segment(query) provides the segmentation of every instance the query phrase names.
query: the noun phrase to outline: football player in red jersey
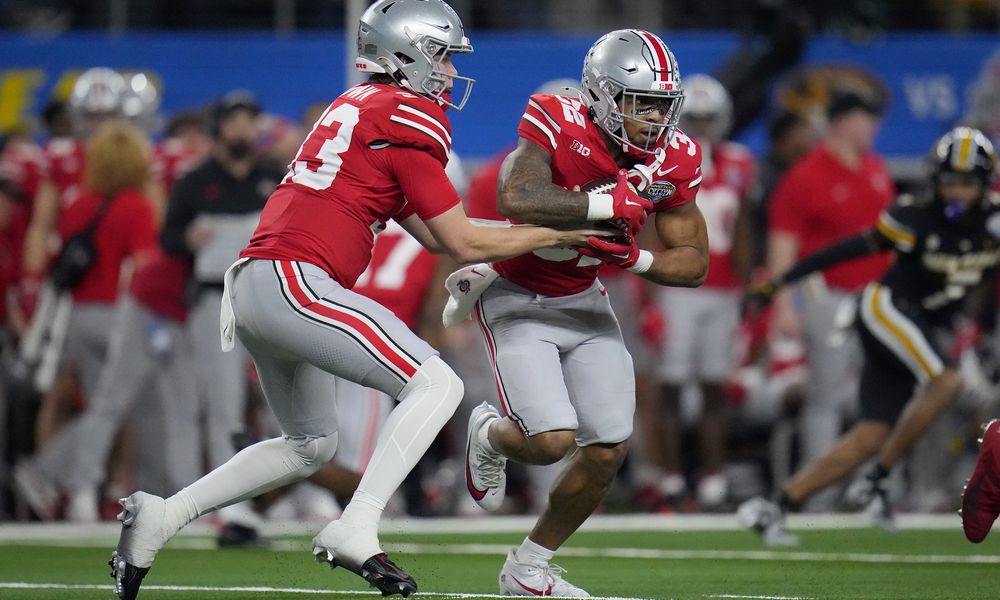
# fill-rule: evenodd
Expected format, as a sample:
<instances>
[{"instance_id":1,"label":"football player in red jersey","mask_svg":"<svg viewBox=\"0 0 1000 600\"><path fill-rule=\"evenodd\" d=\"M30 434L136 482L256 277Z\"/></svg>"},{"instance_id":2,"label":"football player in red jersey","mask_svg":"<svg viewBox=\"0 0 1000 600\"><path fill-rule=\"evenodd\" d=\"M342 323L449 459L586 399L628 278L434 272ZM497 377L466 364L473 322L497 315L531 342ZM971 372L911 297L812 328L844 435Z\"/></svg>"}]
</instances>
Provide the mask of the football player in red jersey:
<instances>
[{"instance_id":1,"label":"football player in red jersey","mask_svg":"<svg viewBox=\"0 0 1000 600\"><path fill-rule=\"evenodd\" d=\"M597 240L592 248L539 250L492 264L494 282L483 290L474 309L490 355L503 415L484 402L470 416L467 446L467 487L473 498L489 511L500 508L505 489L504 465L508 457L529 464L551 464L573 453L549 495L549 505L523 544L509 553L499 578L503 594L583 596L590 595L561 578L561 569L548 563L556 551L602 501L625 455L632 430L635 399L633 366L597 272L602 261L624 268L662 285L697 286L705 279L708 263L706 226L693 200L701 179L699 146L675 127L684 94L676 62L663 40L643 30L616 30L599 39L585 56L580 97L537 95L530 97L518 131L520 140L501 168L497 207L511 221L563 225L594 219L611 219L617 203L637 209L637 214L624 213L625 241L619 245ZM655 228L666 250L655 252L638 249L634 237L648 211L655 213ZM618 175L610 194L571 190ZM470 282L487 269L489 265L469 267ZM628 168L645 198L626 182Z\"/></svg>"},{"instance_id":2,"label":"football player in red jersey","mask_svg":"<svg viewBox=\"0 0 1000 600\"><path fill-rule=\"evenodd\" d=\"M119 598L134 598L158 550L179 530L196 517L306 477L334 456L338 438L334 391L340 378L385 392L399 401L383 428L361 482L341 518L329 524L312 540L313 555L332 566L344 566L387 594L409 595L417 590L414 580L384 555L376 532L385 504L455 410L462 397L463 384L431 348L385 307L349 290L369 263L375 235L393 218L431 251L446 252L460 262L501 259L542 248L583 244L609 232L595 228L560 231L544 227L505 229L478 227L468 221L445 171L452 136L444 107L462 108L473 80L458 76L451 55L472 50L457 14L441 0L379 0L362 15L358 37L358 69L375 74L367 83L350 88L330 105L304 141L284 180L269 198L258 227L242 256L226 273L221 326L223 347L231 350L236 335L254 359L264 393L285 435L249 446L226 463L166 500L140 491L122 500L122 533L111 563ZM465 81L465 94L452 97L454 81Z\"/></svg>"}]
</instances>

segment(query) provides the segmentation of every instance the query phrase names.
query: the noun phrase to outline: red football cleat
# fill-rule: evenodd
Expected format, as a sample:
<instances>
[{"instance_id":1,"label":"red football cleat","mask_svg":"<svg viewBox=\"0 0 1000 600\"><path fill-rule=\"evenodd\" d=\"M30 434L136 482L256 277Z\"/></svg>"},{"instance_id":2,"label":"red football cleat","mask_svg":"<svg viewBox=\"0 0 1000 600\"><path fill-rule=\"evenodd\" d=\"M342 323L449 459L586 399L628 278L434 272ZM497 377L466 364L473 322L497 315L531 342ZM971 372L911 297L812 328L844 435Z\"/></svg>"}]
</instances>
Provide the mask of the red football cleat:
<instances>
[{"instance_id":1,"label":"red football cleat","mask_svg":"<svg viewBox=\"0 0 1000 600\"><path fill-rule=\"evenodd\" d=\"M1000 419L993 419L984 428L978 460L974 471L963 492L961 512L964 532L968 540L974 543L979 543L983 541L1000 513Z\"/></svg>"}]
</instances>

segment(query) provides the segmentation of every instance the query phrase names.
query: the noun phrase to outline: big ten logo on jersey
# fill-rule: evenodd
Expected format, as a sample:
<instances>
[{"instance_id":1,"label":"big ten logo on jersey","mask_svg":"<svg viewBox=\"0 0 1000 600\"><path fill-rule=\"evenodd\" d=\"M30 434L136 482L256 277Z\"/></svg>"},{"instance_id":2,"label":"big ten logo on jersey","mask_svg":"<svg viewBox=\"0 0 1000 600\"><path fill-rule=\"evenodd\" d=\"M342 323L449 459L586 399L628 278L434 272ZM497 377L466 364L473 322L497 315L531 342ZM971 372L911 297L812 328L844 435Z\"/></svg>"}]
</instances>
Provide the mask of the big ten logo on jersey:
<instances>
[{"instance_id":1,"label":"big ten logo on jersey","mask_svg":"<svg viewBox=\"0 0 1000 600\"><path fill-rule=\"evenodd\" d=\"M372 259L365 271L359 276L355 284L355 290L369 287L382 290L400 290L406 282L408 271L423 249L420 243L410 235L395 221L389 221L382 232L377 237Z\"/></svg>"},{"instance_id":2,"label":"big ten logo on jersey","mask_svg":"<svg viewBox=\"0 0 1000 600\"><path fill-rule=\"evenodd\" d=\"M710 253L715 254L725 254L731 251L740 199L734 189L725 185L700 188L697 197L698 206L704 218L708 235Z\"/></svg>"},{"instance_id":3,"label":"big ten logo on jersey","mask_svg":"<svg viewBox=\"0 0 1000 600\"><path fill-rule=\"evenodd\" d=\"M571 144L570 148L585 157L589 157L591 154L590 148L581 143L579 140L574 139Z\"/></svg>"},{"instance_id":4,"label":"big ten logo on jersey","mask_svg":"<svg viewBox=\"0 0 1000 600\"><path fill-rule=\"evenodd\" d=\"M7 131L31 121L31 115L40 113L41 104L48 98L63 101L67 100L82 69L68 69L56 74L41 68L17 68L0 70L0 131ZM164 88L161 77L155 72L142 68L118 70L124 74L143 74L161 94Z\"/></svg>"}]
</instances>

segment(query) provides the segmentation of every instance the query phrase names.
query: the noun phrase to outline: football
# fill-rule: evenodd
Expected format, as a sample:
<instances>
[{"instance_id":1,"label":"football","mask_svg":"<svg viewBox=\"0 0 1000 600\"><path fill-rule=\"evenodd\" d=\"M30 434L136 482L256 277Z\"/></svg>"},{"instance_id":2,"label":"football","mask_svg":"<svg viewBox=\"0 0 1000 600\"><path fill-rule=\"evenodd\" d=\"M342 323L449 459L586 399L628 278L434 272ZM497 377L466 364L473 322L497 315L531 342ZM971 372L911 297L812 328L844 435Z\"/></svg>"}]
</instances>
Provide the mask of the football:
<instances>
[{"instance_id":1,"label":"football","mask_svg":"<svg viewBox=\"0 0 1000 600\"><path fill-rule=\"evenodd\" d=\"M579 187L581 192L610 193L613 188L617 185L617 179L612 178L600 179L593 180ZM602 228L622 230L623 234L610 239L617 243L627 243L628 241L624 234L625 230L624 224L616 220L604 220L594 222L595 225Z\"/></svg>"}]
</instances>

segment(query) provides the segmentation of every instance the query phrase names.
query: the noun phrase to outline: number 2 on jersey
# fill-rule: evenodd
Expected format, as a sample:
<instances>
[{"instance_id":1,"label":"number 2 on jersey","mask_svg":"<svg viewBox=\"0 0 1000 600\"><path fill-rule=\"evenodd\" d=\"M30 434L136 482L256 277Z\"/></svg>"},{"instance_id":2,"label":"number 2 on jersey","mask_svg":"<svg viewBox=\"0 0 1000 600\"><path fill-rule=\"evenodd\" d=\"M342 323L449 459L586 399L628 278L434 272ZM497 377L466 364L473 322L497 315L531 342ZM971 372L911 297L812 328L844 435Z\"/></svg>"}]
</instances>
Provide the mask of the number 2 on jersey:
<instances>
[{"instance_id":1,"label":"number 2 on jersey","mask_svg":"<svg viewBox=\"0 0 1000 600\"><path fill-rule=\"evenodd\" d=\"M327 112L319 121L303 143L290 167L286 180L297 183L316 190L326 189L333 183L344 161L340 155L349 148L355 126L359 120L359 107L345 103ZM333 137L321 134L328 130Z\"/></svg>"}]
</instances>

